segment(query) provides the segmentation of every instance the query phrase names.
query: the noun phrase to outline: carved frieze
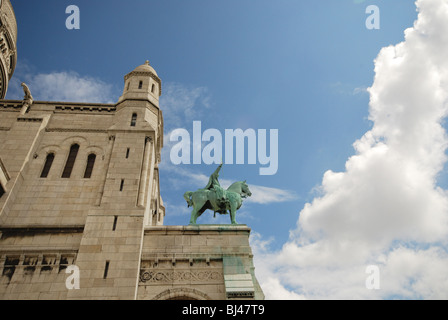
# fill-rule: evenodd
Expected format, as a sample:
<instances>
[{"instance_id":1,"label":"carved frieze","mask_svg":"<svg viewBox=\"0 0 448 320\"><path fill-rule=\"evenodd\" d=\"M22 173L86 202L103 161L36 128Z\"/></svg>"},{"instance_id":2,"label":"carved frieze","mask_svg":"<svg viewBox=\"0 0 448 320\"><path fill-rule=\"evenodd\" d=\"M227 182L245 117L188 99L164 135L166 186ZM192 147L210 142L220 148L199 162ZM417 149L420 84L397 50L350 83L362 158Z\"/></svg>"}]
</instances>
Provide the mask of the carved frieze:
<instances>
[{"instance_id":1,"label":"carved frieze","mask_svg":"<svg viewBox=\"0 0 448 320\"><path fill-rule=\"evenodd\" d=\"M221 271L215 270L170 270L142 269L140 273L140 282L149 284L172 283L211 282L223 282L223 275Z\"/></svg>"}]
</instances>

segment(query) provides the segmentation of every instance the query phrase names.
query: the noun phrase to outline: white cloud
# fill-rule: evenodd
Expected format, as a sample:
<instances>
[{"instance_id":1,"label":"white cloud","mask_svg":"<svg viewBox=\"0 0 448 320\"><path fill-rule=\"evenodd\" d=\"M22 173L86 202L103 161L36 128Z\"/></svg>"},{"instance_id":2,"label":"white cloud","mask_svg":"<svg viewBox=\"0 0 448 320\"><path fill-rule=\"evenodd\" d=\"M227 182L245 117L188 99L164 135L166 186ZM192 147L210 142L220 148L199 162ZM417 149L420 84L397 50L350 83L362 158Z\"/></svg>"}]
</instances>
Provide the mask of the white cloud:
<instances>
[{"instance_id":1,"label":"white cloud","mask_svg":"<svg viewBox=\"0 0 448 320\"><path fill-rule=\"evenodd\" d=\"M441 124L448 111L448 61L445 54L448 50L448 0L418 0L419 17L413 27L405 30L405 42L382 49L375 61L375 78L372 87L368 89L370 96L370 119L373 123L373 128L353 144L357 154L347 159L345 172L326 171L321 186L323 194L304 207L300 214L296 229L291 232L290 240L276 253L263 246L256 255L256 266L263 266L258 274L262 287L268 288L277 287L274 293L267 291L267 298L291 298L291 292L307 298L429 298L448 299L448 255L446 250L448 241L448 193L437 186L437 175L446 163L447 135ZM374 264L380 268L381 290L368 290L365 286L366 266Z\"/></svg>"},{"instance_id":2,"label":"white cloud","mask_svg":"<svg viewBox=\"0 0 448 320\"><path fill-rule=\"evenodd\" d=\"M445 250L435 247L424 250L418 250L403 247L399 247L388 254L382 266L382 272L383 284L381 289L387 294L393 296L400 296L411 299L419 299L423 298L430 299L446 299L447 295L448 279L446 275L446 271L448 264L448 257Z\"/></svg>"},{"instance_id":3,"label":"white cloud","mask_svg":"<svg viewBox=\"0 0 448 320\"><path fill-rule=\"evenodd\" d=\"M180 188L190 187L190 189L197 188L204 188L208 182L209 178L207 175L189 170L186 169L181 166L172 165L169 161L165 161L160 167L161 169L168 173L174 174L175 177L172 177L170 183L173 187ZM293 191L277 188L248 184L249 188L253 195L245 200L246 203L250 203L265 204L283 202L293 201L298 199L297 194ZM227 188L237 180L220 179L220 183L223 188Z\"/></svg>"},{"instance_id":4,"label":"white cloud","mask_svg":"<svg viewBox=\"0 0 448 320\"><path fill-rule=\"evenodd\" d=\"M284 189L268 187L256 185L249 184L249 188L252 192L252 196L245 201L250 202L261 204L264 204L282 202L294 201L298 199L298 197L296 193L292 191Z\"/></svg>"},{"instance_id":5,"label":"white cloud","mask_svg":"<svg viewBox=\"0 0 448 320\"><path fill-rule=\"evenodd\" d=\"M364 87L357 87L355 88L354 88L352 93L353 95L362 94L367 94L368 92L368 88Z\"/></svg>"},{"instance_id":6,"label":"white cloud","mask_svg":"<svg viewBox=\"0 0 448 320\"><path fill-rule=\"evenodd\" d=\"M349 95L353 96L363 94L368 94L368 88L363 86L355 86L351 84L339 82L334 82L336 83L331 83L329 87L332 92L339 95L343 95L345 96Z\"/></svg>"},{"instance_id":7,"label":"white cloud","mask_svg":"<svg viewBox=\"0 0 448 320\"><path fill-rule=\"evenodd\" d=\"M165 211L168 212L169 212L170 216L189 216L191 213L191 209L187 207L186 203L181 204L183 205L177 204L173 204L170 202L168 202L164 201Z\"/></svg>"},{"instance_id":8,"label":"white cloud","mask_svg":"<svg viewBox=\"0 0 448 320\"><path fill-rule=\"evenodd\" d=\"M20 86L21 81L27 83L33 96L34 100L45 101L78 102L109 103L113 103L117 101L119 97L114 94L112 85L108 84L101 80L88 76L82 76L75 72L71 71L66 71L47 73L42 73L34 74L29 72L31 68L24 68L27 72L22 74L19 69L18 74L14 76L9 89L8 96L19 100L23 98L23 92Z\"/></svg>"},{"instance_id":9,"label":"white cloud","mask_svg":"<svg viewBox=\"0 0 448 320\"><path fill-rule=\"evenodd\" d=\"M164 122L168 129L178 128L186 125L191 126L193 120L198 120L203 110L210 108L210 95L206 87L200 87L188 86L178 83L169 82L164 85L162 97L161 95L160 105L164 113Z\"/></svg>"}]
</instances>

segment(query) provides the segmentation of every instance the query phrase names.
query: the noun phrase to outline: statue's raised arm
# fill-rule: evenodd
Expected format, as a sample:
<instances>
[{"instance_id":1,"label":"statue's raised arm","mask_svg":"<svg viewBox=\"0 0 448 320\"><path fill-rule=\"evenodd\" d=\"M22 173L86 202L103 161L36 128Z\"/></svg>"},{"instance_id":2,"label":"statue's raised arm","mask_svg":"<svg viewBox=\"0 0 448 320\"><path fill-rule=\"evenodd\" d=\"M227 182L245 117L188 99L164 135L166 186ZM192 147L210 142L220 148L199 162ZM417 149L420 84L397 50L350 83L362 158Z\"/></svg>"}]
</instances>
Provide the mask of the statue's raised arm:
<instances>
[{"instance_id":1,"label":"statue's raised arm","mask_svg":"<svg viewBox=\"0 0 448 320\"><path fill-rule=\"evenodd\" d=\"M217 169L213 172L209 178L209 179L208 183L204 189L212 189L215 185L220 186L219 179L219 173L221 169L223 164L220 164Z\"/></svg>"}]
</instances>

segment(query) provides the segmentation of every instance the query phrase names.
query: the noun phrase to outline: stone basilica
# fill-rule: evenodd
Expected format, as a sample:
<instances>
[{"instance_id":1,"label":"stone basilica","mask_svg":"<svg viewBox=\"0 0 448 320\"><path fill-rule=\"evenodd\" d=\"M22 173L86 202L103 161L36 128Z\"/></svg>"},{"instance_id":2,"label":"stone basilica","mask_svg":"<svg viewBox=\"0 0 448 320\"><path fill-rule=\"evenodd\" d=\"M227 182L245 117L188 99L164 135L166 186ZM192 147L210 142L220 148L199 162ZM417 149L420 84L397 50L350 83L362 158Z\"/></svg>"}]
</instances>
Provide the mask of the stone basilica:
<instances>
[{"instance_id":1,"label":"stone basilica","mask_svg":"<svg viewBox=\"0 0 448 320\"><path fill-rule=\"evenodd\" d=\"M27 86L23 84L25 95L23 100L0 100L0 299L124 299L129 300L210 299L214 300L237 299L263 299L264 295L255 277L249 238L250 230L246 225L210 225L164 226L165 211L159 188L159 166L163 144L163 117L159 102L162 91L162 82L154 68L147 62L125 75L123 93L114 104L52 102L48 101L34 101ZM0 10L0 57L1 73L0 94L3 99L16 63L17 26L10 0L2 0Z\"/></svg>"}]
</instances>

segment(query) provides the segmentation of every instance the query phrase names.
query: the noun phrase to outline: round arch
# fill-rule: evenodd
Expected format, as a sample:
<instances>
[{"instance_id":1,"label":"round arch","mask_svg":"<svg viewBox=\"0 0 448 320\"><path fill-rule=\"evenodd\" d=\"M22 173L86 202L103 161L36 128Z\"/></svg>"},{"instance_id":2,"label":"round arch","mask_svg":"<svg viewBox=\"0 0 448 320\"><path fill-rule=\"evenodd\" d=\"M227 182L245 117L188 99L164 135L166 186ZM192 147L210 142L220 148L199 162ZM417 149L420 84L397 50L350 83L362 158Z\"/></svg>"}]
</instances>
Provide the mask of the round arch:
<instances>
[{"instance_id":1,"label":"round arch","mask_svg":"<svg viewBox=\"0 0 448 320\"><path fill-rule=\"evenodd\" d=\"M176 288L172 289L168 289L162 292L155 296L152 300L211 300L211 298L206 294L198 290L189 288Z\"/></svg>"}]
</instances>

